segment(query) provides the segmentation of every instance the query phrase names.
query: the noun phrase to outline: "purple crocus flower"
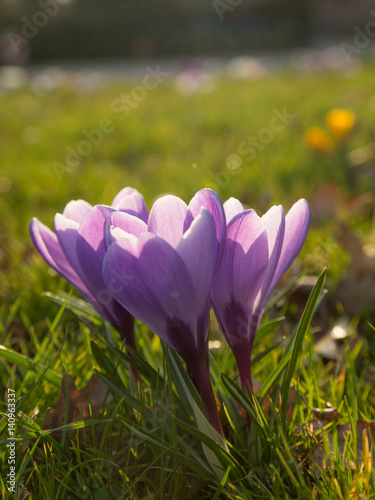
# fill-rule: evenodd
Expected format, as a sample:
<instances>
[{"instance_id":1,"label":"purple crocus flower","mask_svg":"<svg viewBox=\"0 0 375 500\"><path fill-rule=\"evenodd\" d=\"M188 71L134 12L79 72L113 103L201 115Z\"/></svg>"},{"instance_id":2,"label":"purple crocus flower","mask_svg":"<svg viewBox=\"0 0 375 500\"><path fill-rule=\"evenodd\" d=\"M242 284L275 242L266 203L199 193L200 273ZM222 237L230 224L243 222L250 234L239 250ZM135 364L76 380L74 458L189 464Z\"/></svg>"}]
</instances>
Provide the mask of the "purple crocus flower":
<instances>
[{"instance_id":1,"label":"purple crocus flower","mask_svg":"<svg viewBox=\"0 0 375 500\"><path fill-rule=\"evenodd\" d=\"M30 232L34 245L49 265L74 286L81 294L99 313L117 329L129 345L135 348L134 333L134 318L109 294L102 277L102 266L105 252L104 237L104 223L108 214L119 210L132 215L145 223L148 219L148 212L142 195L135 189L126 186L114 199L111 207L104 205L91 206L88 202L81 200L72 201L68 203L62 214L56 214L54 220L55 233L34 217L30 223Z\"/></svg>"},{"instance_id":2,"label":"purple crocus flower","mask_svg":"<svg viewBox=\"0 0 375 500\"><path fill-rule=\"evenodd\" d=\"M308 203L303 199L296 202L285 216L281 205L272 207L263 217L259 217L254 210L244 210L242 204L232 197L224 205L227 221L227 235L223 255L214 279L212 294L212 304L220 327L236 359L243 388L252 387L251 374L251 353L255 337L267 299L274 287L295 259L302 247L308 231L310 220L310 211Z\"/></svg>"},{"instance_id":3,"label":"purple crocus flower","mask_svg":"<svg viewBox=\"0 0 375 500\"><path fill-rule=\"evenodd\" d=\"M179 198L169 195L157 200L151 209L148 224L126 213L115 212L106 217L105 238L108 249L104 260L103 271L104 281L113 297L134 316L146 325L165 342L179 353L185 361L190 374L205 404L210 423L222 434L222 429L208 372L208 343L210 298L211 286L225 236L225 217L222 204L217 194L205 188L197 193L188 206Z\"/></svg>"}]
</instances>

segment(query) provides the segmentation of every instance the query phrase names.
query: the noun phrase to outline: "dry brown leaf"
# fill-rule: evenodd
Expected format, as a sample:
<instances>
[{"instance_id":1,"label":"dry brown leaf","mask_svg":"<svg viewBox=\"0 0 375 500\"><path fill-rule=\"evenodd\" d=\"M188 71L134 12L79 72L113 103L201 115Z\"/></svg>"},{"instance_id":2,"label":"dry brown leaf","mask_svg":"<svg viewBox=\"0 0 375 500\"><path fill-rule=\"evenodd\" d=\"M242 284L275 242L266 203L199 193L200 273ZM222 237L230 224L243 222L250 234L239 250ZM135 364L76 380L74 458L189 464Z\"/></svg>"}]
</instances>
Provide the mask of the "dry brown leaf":
<instances>
[{"instance_id":1,"label":"dry brown leaf","mask_svg":"<svg viewBox=\"0 0 375 500\"><path fill-rule=\"evenodd\" d=\"M99 417L99 413L104 401L108 404L113 399L111 394L108 392L108 388L100 378L94 374L90 379L85 388L78 390L72 377L68 375L69 389L69 409L67 422L65 422L65 415L67 403L67 393L66 380L64 377L61 384L61 391L59 399L56 405L55 409L48 408L46 412L43 429L54 429L60 427L66 423L70 423L85 420L95 419ZM58 431L51 434L56 438L62 431ZM90 411L89 404L91 404L92 418L90 415ZM84 431L81 429L81 437Z\"/></svg>"},{"instance_id":2,"label":"dry brown leaf","mask_svg":"<svg viewBox=\"0 0 375 500\"><path fill-rule=\"evenodd\" d=\"M15 344L19 344L26 341L29 337L28 329L26 327L20 318L15 318L12 322L8 328L8 331L10 331L11 335L12 344L15 345Z\"/></svg>"},{"instance_id":3,"label":"dry brown leaf","mask_svg":"<svg viewBox=\"0 0 375 500\"><path fill-rule=\"evenodd\" d=\"M352 259L346 276L338 284L336 297L342 304L347 312L352 315L360 316L365 312L372 311L375 300L375 257L364 247L362 242L358 235L351 231L346 225L342 224L341 229L340 240L343 245L351 255Z\"/></svg>"},{"instance_id":4,"label":"dry brown leaf","mask_svg":"<svg viewBox=\"0 0 375 500\"><path fill-rule=\"evenodd\" d=\"M364 218L371 216L373 212L375 200L374 192L369 191L362 194L358 196L352 196L345 199L344 203L340 206L340 210L342 218L342 220L345 220L345 216L349 214L360 216Z\"/></svg>"},{"instance_id":5,"label":"dry brown leaf","mask_svg":"<svg viewBox=\"0 0 375 500\"><path fill-rule=\"evenodd\" d=\"M326 432L321 430L328 424L325 420L314 419L304 425L299 427L297 431L303 431L308 433L315 438L317 444L312 456L313 462L320 468L324 470L331 469L334 467L333 459L335 455L334 444L333 429ZM375 439L375 421L367 422L361 420L357 422L356 430L357 438L357 452L358 466L371 470L375 465L374 445ZM356 468L353 458L347 461L347 459L344 454L349 436L352 432L351 424L341 424L334 427L337 432L337 436L338 448L341 460L345 459L345 463L346 467Z\"/></svg>"},{"instance_id":6,"label":"dry brown leaf","mask_svg":"<svg viewBox=\"0 0 375 500\"><path fill-rule=\"evenodd\" d=\"M337 205L343 200L343 193L341 188L339 185L332 183L327 183L317 187L313 192L310 198L311 212L313 215L315 221L320 223L328 220L332 220L336 215L336 211Z\"/></svg>"}]
</instances>

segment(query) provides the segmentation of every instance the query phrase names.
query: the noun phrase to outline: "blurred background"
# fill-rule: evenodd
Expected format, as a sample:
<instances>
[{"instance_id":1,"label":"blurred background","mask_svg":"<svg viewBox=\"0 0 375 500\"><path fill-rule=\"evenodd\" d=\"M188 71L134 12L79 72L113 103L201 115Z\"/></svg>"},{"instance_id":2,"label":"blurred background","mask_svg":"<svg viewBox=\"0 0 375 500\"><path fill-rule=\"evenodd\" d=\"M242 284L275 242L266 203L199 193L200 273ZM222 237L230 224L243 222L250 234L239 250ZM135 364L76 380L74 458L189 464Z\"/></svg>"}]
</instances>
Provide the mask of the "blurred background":
<instances>
[{"instance_id":1,"label":"blurred background","mask_svg":"<svg viewBox=\"0 0 375 500\"><path fill-rule=\"evenodd\" d=\"M328 40L353 38L353 26L363 24L368 21L373 3L369 0L363 0L359 3L352 0L286 0L282 2L275 0L214 0L207 2L196 0L167 0L161 3L145 0L123 2L119 0L0 0L0 32L2 36L2 63L11 62L8 32L18 33L29 39L28 56L31 61L44 61L57 59L181 56L231 56L250 51L279 51L311 44L320 45Z\"/></svg>"},{"instance_id":2,"label":"blurred background","mask_svg":"<svg viewBox=\"0 0 375 500\"><path fill-rule=\"evenodd\" d=\"M375 176L375 10L372 1L334 0L212 0L205 2L194 0L128 0L0 0L0 301L0 316L6 336L11 331L11 343L18 344L30 323L43 325L54 306L41 293L69 288L34 250L28 232L28 221L35 216L52 228L54 213L61 212L71 199L83 198L93 204L109 204L120 189L130 184L144 194L149 207L160 194L173 193L188 201L200 187L213 187L224 200L233 195L262 214L273 204L282 203L286 210L301 196L308 200L312 209L312 227L301 255L288 277L307 275L294 301L302 307L313 282L325 265L328 269L328 298L319 320L318 335L331 331L339 320L346 333L361 330L375 346L367 321L374 321L375 274L374 180Z\"/></svg>"}]
</instances>

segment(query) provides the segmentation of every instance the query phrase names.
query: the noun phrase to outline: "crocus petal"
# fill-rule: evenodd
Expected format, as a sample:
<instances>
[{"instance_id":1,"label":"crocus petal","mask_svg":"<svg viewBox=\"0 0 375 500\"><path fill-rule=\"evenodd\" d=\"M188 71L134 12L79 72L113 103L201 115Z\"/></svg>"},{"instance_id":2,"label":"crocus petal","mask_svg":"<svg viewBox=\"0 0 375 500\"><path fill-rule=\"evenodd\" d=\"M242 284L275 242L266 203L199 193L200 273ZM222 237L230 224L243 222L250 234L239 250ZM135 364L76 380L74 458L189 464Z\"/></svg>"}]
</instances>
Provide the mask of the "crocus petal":
<instances>
[{"instance_id":1,"label":"crocus petal","mask_svg":"<svg viewBox=\"0 0 375 500\"><path fill-rule=\"evenodd\" d=\"M285 216L283 207L280 205L271 207L262 217L262 221L266 229L267 233L268 245L269 261L266 273L264 278L262 287L257 301L260 309L263 309L268 296L271 290L270 286L273 280L279 261L282 249L284 239L285 227Z\"/></svg>"},{"instance_id":2,"label":"crocus petal","mask_svg":"<svg viewBox=\"0 0 375 500\"><path fill-rule=\"evenodd\" d=\"M282 276L288 269L300 251L306 238L310 223L311 215L309 205L305 199L301 199L295 203L288 212L285 219L285 233L280 257L274 277L270 286L270 291L275 286Z\"/></svg>"},{"instance_id":3,"label":"crocus petal","mask_svg":"<svg viewBox=\"0 0 375 500\"><path fill-rule=\"evenodd\" d=\"M88 288L96 295L106 289L102 276L102 265L105 253L104 234L104 225L106 218L114 209L110 207L102 205L97 205L90 210L85 216L82 221L79 228L77 238L76 249L78 260L82 270L83 278Z\"/></svg>"},{"instance_id":4,"label":"crocus petal","mask_svg":"<svg viewBox=\"0 0 375 500\"><path fill-rule=\"evenodd\" d=\"M203 207L209 210L214 219L216 230L218 245L218 261L221 257L226 233L226 222L223 205L220 198L215 191L205 188L197 192L188 205L193 217L197 217Z\"/></svg>"},{"instance_id":5,"label":"crocus petal","mask_svg":"<svg viewBox=\"0 0 375 500\"><path fill-rule=\"evenodd\" d=\"M268 263L268 243L266 229L260 217L252 210L248 210L234 217L227 227L227 238L222 258L214 278L212 298L213 306L221 324L226 330L222 330L231 346L240 340L244 341L243 324L247 324L253 311L254 303L264 278Z\"/></svg>"},{"instance_id":6,"label":"crocus petal","mask_svg":"<svg viewBox=\"0 0 375 500\"><path fill-rule=\"evenodd\" d=\"M143 197L136 189L129 187L125 187L117 194L112 203L112 208L126 212L135 216L147 223L148 217L148 211Z\"/></svg>"},{"instance_id":7,"label":"crocus petal","mask_svg":"<svg viewBox=\"0 0 375 500\"><path fill-rule=\"evenodd\" d=\"M124 212L115 211L109 214L105 221L104 231L105 243L107 248L116 240L126 236L125 233L129 233L135 236L138 236L142 233L147 232L147 226L144 221L137 217Z\"/></svg>"},{"instance_id":8,"label":"crocus petal","mask_svg":"<svg viewBox=\"0 0 375 500\"><path fill-rule=\"evenodd\" d=\"M239 302L246 301L247 304L252 304L257 294L263 279L268 263L268 247L267 232L261 219L254 210L249 210L237 215L230 223L227 232L227 247L224 251L223 260L223 267L230 271L232 294Z\"/></svg>"},{"instance_id":9,"label":"crocus petal","mask_svg":"<svg viewBox=\"0 0 375 500\"><path fill-rule=\"evenodd\" d=\"M92 208L91 204L84 200L71 200L66 206L63 212L64 216L78 223L80 223L86 213Z\"/></svg>"},{"instance_id":10,"label":"crocus petal","mask_svg":"<svg viewBox=\"0 0 375 500\"><path fill-rule=\"evenodd\" d=\"M112 296L128 311L151 329L162 339L182 354L190 349L195 349L197 341L196 324L196 309L194 289L190 274L180 255L164 240L152 234L148 233L139 236L137 248L125 238L117 241L110 246L106 253L103 266L103 274L104 280Z\"/></svg>"},{"instance_id":11,"label":"crocus petal","mask_svg":"<svg viewBox=\"0 0 375 500\"><path fill-rule=\"evenodd\" d=\"M81 267L77 257L76 247L78 231L79 227L79 223L61 214L56 214L54 220L54 226L56 235L59 243L63 251L69 262L78 275L82 275Z\"/></svg>"},{"instance_id":12,"label":"crocus petal","mask_svg":"<svg viewBox=\"0 0 375 500\"><path fill-rule=\"evenodd\" d=\"M85 285L70 264L60 246L57 236L46 226L37 219L33 218L30 223L29 229L32 240L36 248L50 266L63 277L79 290L80 293L87 298L89 297L95 301Z\"/></svg>"},{"instance_id":13,"label":"crocus petal","mask_svg":"<svg viewBox=\"0 0 375 500\"><path fill-rule=\"evenodd\" d=\"M235 215L244 211L244 208L241 202L237 199L233 197L232 197L225 201L225 202L223 206L224 208L227 223L229 223Z\"/></svg>"},{"instance_id":14,"label":"crocus petal","mask_svg":"<svg viewBox=\"0 0 375 500\"><path fill-rule=\"evenodd\" d=\"M106 288L101 274L104 255L104 221L109 212L115 210L109 207L93 207L83 200L77 200L69 203L66 207L63 214L56 214L54 222L56 234L34 218L30 223L30 231L34 244L45 259L56 271L78 289L81 294L88 300L99 313L115 327L131 346L135 347L133 327L134 318L115 301Z\"/></svg>"},{"instance_id":15,"label":"crocus petal","mask_svg":"<svg viewBox=\"0 0 375 500\"><path fill-rule=\"evenodd\" d=\"M216 267L217 243L215 223L214 218L208 210L203 208L198 216L194 220L187 232L186 231L176 248L177 251L184 261L190 273L193 283L195 294L198 320L203 322L202 327L206 334L208 333L207 317L209 310L209 301L210 291L214 274Z\"/></svg>"},{"instance_id":16,"label":"crocus petal","mask_svg":"<svg viewBox=\"0 0 375 500\"><path fill-rule=\"evenodd\" d=\"M193 217L188 207L182 199L172 195L167 195L156 200L150 212L148 227L149 232L153 233L162 238L175 248L185 232L191 224Z\"/></svg>"}]
</instances>

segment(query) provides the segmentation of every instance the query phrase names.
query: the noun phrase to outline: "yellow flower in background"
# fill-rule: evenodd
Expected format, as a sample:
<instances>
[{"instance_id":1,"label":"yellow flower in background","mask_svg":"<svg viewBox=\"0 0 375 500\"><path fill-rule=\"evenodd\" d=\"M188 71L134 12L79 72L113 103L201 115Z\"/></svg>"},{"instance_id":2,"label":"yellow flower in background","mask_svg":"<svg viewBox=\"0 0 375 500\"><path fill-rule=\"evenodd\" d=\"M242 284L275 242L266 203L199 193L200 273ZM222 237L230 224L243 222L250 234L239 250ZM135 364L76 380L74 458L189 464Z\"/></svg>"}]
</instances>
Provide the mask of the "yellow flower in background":
<instances>
[{"instance_id":1,"label":"yellow flower in background","mask_svg":"<svg viewBox=\"0 0 375 500\"><path fill-rule=\"evenodd\" d=\"M333 109L328 113L326 117L326 121L332 135L337 141L341 141L345 139L348 135L352 129L356 121L355 115L352 111L343 109Z\"/></svg>"},{"instance_id":2,"label":"yellow flower in background","mask_svg":"<svg viewBox=\"0 0 375 500\"><path fill-rule=\"evenodd\" d=\"M308 148L313 151L319 153L327 153L331 152L333 146L333 142L331 136L322 128L318 126L312 126L307 129L305 136L305 141Z\"/></svg>"}]
</instances>

